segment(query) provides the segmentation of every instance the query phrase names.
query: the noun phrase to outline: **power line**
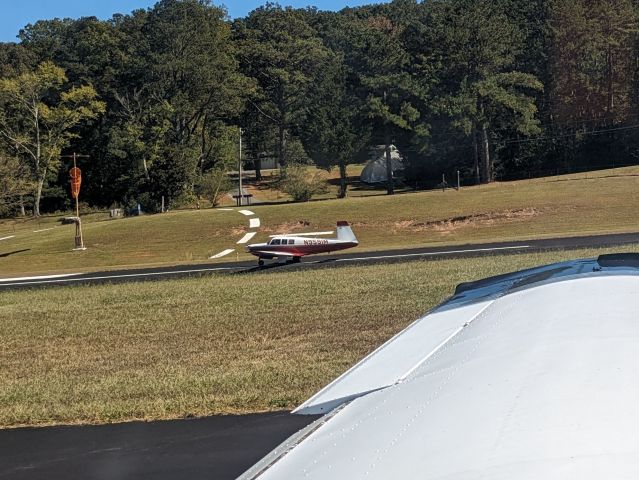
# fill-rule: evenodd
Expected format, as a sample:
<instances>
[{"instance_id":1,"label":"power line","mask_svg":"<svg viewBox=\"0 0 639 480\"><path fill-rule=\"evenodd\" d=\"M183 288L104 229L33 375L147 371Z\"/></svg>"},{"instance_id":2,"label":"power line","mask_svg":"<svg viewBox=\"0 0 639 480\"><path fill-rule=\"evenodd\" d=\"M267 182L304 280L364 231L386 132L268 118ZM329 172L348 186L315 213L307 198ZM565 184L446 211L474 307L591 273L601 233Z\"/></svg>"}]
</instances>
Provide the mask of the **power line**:
<instances>
[{"instance_id":1,"label":"power line","mask_svg":"<svg viewBox=\"0 0 639 480\"><path fill-rule=\"evenodd\" d=\"M631 130L639 128L639 123L634 125L626 126L600 130L594 130L590 132L574 133L564 134L552 136L543 136L524 139L504 140L497 143L506 143L510 144L517 143L524 143L533 142L539 140L544 140L564 138L580 135L582 136L597 135L617 131Z\"/></svg>"},{"instance_id":2,"label":"power line","mask_svg":"<svg viewBox=\"0 0 639 480\"><path fill-rule=\"evenodd\" d=\"M547 129L559 126L565 126L570 125L578 127L587 124L609 120L614 120L615 116L613 115L606 116L581 120L575 120L556 122L555 121L544 123L540 123L538 126L543 129ZM429 134L429 138L459 136L465 135L461 130L454 130L450 131ZM637 113L632 113L625 115L626 119L632 118L635 119L639 118L639 112ZM577 133L573 133L571 134L560 134L566 136L571 136ZM587 134L587 132L583 132L582 134Z\"/></svg>"},{"instance_id":3,"label":"power line","mask_svg":"<svg viewBox=\"0 0 639 480\"><path fill-rule=\"evenodd\" d=\"M590 132L572 133L548 136L543 136L521 139L506 139L493 142L496 144L516 144L529 143L544 140L549 140L572 137L579 135L582 136L598 135L618 131L626 131L639 129L639 124L635 124L627 126L600 130L595 130ZM468 148L473 147L473 143L468 141L460 141L452 145L453 149L458 148ZM414 147L410 148L404 148L403 151L407 151L418 152L417 148ZM445 142L451 144L450 140L446 140Z\"/></svg>"}]
</instances>

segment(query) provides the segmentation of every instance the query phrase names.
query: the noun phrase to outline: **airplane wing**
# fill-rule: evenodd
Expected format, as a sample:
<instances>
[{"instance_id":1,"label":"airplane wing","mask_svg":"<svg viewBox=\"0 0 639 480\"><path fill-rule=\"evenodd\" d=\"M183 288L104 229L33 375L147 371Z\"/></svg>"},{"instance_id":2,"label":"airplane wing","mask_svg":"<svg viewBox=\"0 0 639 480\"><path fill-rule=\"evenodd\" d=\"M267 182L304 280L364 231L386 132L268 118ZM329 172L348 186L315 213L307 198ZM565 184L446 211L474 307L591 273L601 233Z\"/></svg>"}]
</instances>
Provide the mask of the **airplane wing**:
<instances>
[{"instance_id":1,"label":"airplane wing","mask_svg":"<svg viewBox=\"0 0 639 480\"><path fill-rule=\"evenodd\" d=\"M281 234L269 235L269 238L286 237L295 237L314 236L318 236L331 235L335 233L334 231L324 231L320 232L309 232L305 233L287 234Z\"/></svg>"},{"instance_id":2,"label":"airplane wing","mask_svg":"<svg viewBox=\"0 0 639 480\"><path fill-rule=\"evenodd\" d=\"M639 255L617 255L551 265L459 286L454 297L408 327L300 406L295 412L324 415L288 440L243 475L242 479L412 478L457 480L484 479L566 479L637 478L639 471L639 383L636 371L639 355Z\"/></svg>"},{"instance_id":3,"label":"airplane wing","mask_svg":"<svg viewBox=\"0 0 639 480\"><path fill-rule=\"evenodd\" d=\"M255 254L266 255L264 256L285 257L300 257L304 255L297 253L290 252L292 253L286 253L278 251L260 250L254 250L250 252L255 255Z\"/></svg>"}]
</instances>

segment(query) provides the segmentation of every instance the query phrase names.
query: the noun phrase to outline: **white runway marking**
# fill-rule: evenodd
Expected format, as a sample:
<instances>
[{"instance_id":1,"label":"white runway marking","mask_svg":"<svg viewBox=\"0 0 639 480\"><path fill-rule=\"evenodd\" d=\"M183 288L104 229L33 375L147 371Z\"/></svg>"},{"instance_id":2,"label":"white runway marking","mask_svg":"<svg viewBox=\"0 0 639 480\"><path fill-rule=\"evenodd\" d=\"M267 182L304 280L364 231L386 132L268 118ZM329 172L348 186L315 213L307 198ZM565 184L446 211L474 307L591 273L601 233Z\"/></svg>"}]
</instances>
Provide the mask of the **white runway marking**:
<instances>
[{"instance_id":1,"label":"white runway marking","mask_svg":"<svg viewBox=\"0 0 639 480\"><path fill-rule=\"evenodd\" d=\"M244 244L246 243L253 238L256 234L256 232L250 232L246 234L236 243L238 244Z\"/></svg>"},{"instance_id":2,"label":"white runway marking","mask_svg":"<svg viewBox=\"0 0 639 480\"><path fill-rule=\"evenodd\" d=\"M223 251L208 258L211 259L215 259L220 258L233 252L236 249L227 249Z\"/></svg>"},{"instance_id":3,"label":"white runway marking","mask_svg":"<svg viewBox=\"0 0 639 480\"><path fill-rule=\"evenodd\" d=\"M249 228L256 228L260 227L260 219L258 218L251 218L249 222Z\"/></svg>"},{"instance_id":4,"label":"white runway marking","mask_svg":"<svg viewBox=\"0 0 639 480\"><path fill-rule=\"evenodd\" d=\"M449 254L471 253L476 252L485 252L522 249L532 248L528 245L522 245L518 246L509 246L503 247L483 248L475 249L457 250L430 252L407 254L388 255L365 257L350 258L340 259L336 259L336 262L341 262L358 261L369 260L386 259L399 258L423 256L437 256Z\"/></svg>"},{"instance_id":5,"label":"white runway marking","mask_svg":"<svg viewBox=\"0 0 639 480\"><path fill-rule=\"evenodd\" d=\"M23 281L42 280L58 278L65 278L73 276L81 275L84 273L72 273L70 274L66 274L48 275L42 276L22 277L10 278L0 279L0 282L4 283L5 282Z\"/></svg>"},{"instance_id":6,"label":"white runway marking","mask_svg":"<svg viewBox=\"0 0 639 480\"><path fill-rule=\"evenodd\" d=\"M217 210L222 211L233 211L233 209L231 208L220 208Z\"/></svg>"},{"instance_id":7,"label":"white runway marking","mask_svg":"<svg viewBox=\"0 0 639 480\"><path fill-rule=\"evenodd\" d=\"M240 213L246 216L251 216L255 213L249 210L239 210L239 214Z\"/></svg>"},{"instance_id":8,"label":"white runway marking","mask_svg":"<svg viewBox=\"0 0 639 480\"><path fill-rule=\"evenodd\" d=\"M34 233L38 233L47 231L55 229L57 227L52 227L50 228L42 229L34 231L32 232Z\"/></svg>"},{"instance_id":9,"label":"white runway marking","mask_svg":"<svg viewBox=\"0 0 639 480\"><path fill-rule=\"evenodd\" d=\"M7 240L15 237L15 235L10 235L12 236L8 236L6 237L0 238L0 241Z\"/></svg>"},{"instance_id":10,"label":"white runway marking","mask_svg":"<svg viewBox=\"0 0 639 480\"><path fill-rule=\"evenodd\" d=\"M235 269L232 267L218 267L214 268L206 268L194 270L171 271L163 272L152 272L131 274L127 274L98 276L87 278L62 278L51 280L46 280L35 282L28 282L6 283L1 286L37 285L42 284L49 284L67 282L81 282L91 280L103 280L123 278L143 277L150 276L169 275L189 273L220 271L230 270Z\"/></svg>"}]
</instances>

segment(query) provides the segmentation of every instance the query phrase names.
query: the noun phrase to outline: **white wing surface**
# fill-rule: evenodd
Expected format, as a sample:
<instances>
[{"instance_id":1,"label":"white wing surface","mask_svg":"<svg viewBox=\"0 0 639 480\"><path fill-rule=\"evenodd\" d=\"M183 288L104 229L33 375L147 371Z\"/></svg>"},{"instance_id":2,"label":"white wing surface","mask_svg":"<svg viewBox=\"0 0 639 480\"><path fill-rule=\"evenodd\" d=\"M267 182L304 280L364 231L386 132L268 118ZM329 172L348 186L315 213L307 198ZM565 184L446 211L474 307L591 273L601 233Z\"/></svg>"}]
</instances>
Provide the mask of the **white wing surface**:
<instances>
[{"instance_id":1,"label":"white wing surface","mask_svg":"<svg viewBox=\"0 0 639 480\"><path fill-rule=\"evenodd\" d=\"M473 479L564 479L639 478L639 274L631 256L557 264L460 287L455 297L405 330L301 406L300 411L327 411L331 412L292 438L245 474L243 478L373 479L404 478L460 480Z\"/></svg>"}]
</instances>

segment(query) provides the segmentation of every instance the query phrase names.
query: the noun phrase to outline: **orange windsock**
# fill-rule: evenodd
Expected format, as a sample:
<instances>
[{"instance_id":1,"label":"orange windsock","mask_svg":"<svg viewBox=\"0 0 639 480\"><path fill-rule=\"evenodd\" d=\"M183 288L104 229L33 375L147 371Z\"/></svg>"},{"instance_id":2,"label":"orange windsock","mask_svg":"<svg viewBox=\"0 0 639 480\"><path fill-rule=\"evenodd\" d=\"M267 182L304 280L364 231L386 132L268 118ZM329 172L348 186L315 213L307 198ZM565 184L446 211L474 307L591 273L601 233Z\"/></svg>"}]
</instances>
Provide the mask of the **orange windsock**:
<instances>
[{"instance_id":1,"label":"orange windsock","mask_svg":"<svg viewBox=\"0 0 639 480\"><path fill-rule=\"evenodd\" d=\"M71 192L74 199L78 198L80 190L82 177L81 176L81 170L76 167L72 167L69 173L71 180Z\"/></svg>"}]
</instances>

